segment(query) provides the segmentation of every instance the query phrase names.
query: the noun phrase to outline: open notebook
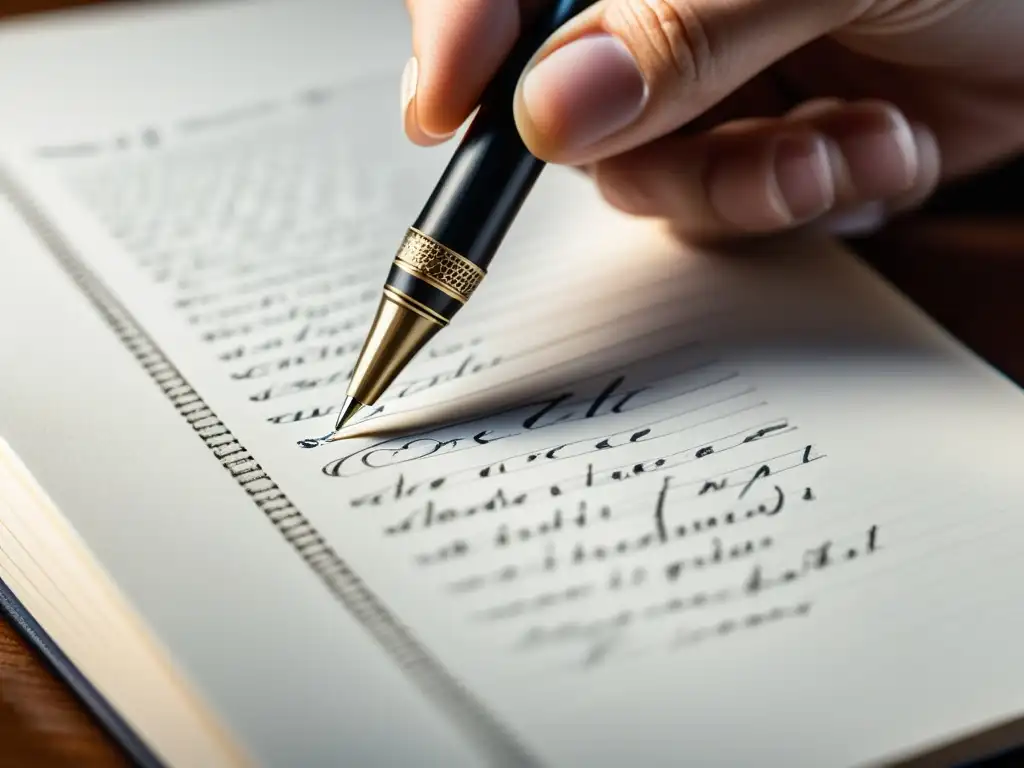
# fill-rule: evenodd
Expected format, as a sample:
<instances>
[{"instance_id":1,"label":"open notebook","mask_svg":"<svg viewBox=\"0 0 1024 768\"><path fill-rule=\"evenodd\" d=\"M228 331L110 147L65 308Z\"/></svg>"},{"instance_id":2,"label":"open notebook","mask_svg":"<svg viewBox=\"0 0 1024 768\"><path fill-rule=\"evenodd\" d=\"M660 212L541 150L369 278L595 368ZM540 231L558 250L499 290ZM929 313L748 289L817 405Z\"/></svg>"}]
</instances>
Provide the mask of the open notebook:
<instances>
[{"instance_id":1,"label":"open notebook","mask_svg":"<svg viewBox=\"0 0 1024 768\"><path fill-rule=\"evenodd\" d=\"M4 194L0 215L0 601L141 762L180 766L546 765L855 766L912 760L946 766L1024 741L1014 722L1024 713L1021 606L1023 401L1019 390L970 354L836 243L812 238L779 240L747 253L711 254L676 243L654 223L616 215L576 173L548 168L474 300L348 439L324 444L393 252L451 151L415 149L400 134L397 87L409 42L400 3L284 1L134 5L12 24L0 29L0 148Z\"/></svg>"}]
</instances>

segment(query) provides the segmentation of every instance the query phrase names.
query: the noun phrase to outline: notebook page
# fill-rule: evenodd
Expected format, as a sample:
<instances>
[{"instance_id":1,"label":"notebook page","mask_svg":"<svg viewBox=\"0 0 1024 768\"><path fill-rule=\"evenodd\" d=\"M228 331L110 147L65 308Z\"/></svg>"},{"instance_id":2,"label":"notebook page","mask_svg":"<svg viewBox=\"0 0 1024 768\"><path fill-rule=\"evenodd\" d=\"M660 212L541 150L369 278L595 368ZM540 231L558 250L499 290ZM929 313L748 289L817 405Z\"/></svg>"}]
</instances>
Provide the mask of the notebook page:
<instances>
[{"instance_id":1,"label":"notebook page","mask_svg":"<svg viewBox=\"0 0 1024 768\"><path fill-rule=\"evenodd\" d=\"M126 143L115 125L88 149L69 142L8 159L18 182L77 248L76 263L99 278L174 361L202 399L203 409L185 412L200 433L222 421L258 462L231 466L233 440L211 446L234 473L266 472L281 490L255 499L277 530L312 567L331 546L439 665L504 726L513 752L560 764L675 764L681 754L696 764L846 765L876 760L1018 712L1022 682L1013 674L1016 584L1009 577L1020 536L1014 510L1020 393L943 337L834 244L793 240L746 258L719 258L676 244L653 225L616 216L572 173L547 172L471 307L409 374L380 416L402 413L421 420L410 432L319 444L359 344L392 243L415 214L446 156L410 148L399 136L391 91L401 63L381 58L379 81L371 71L337 85L312 78L253 103L237 98L214 113L181 102L176 114L140 113ZM265 40L231 13L245 49ZM217 26L206 17L189 32L192 45ZM567 297L563 305L537 299L537 273L549 295ZM320 29L332 18L326 9L305 22ZM327 55L309 44L307 69ZM225 95L237 83L220 67Z\"/></svg>"},{"instance_id":2,"label":"notebook page","mask_svg":"<svg viewBox=\"0 0 1024 768\"><path fill-rule=\"evenodd\" d=\"M479 759L442 713L429 703L353 617L338 609L336 600L261 515L253 515L252 501L198 442L195 434L77 286L67 278L44 244L4 198L0 204L0 325L0 433L32 473L170 657L170 676L182 676L205 700L206 708L258 764L330 765L343 742L346 756L358 765L380 760L396 764L475 765ZM58 595L32 592L20 574L5 581L26 605L61 602ZM88 676L97 668L76 655L91 636L74 627L65 650ZM120 711L137 733L145 734L151 725L130 705ZM118 643L138 643L140 638L99 617L104 631L118 633ZM124 679L91 679L103 692L124 691ZM32 559L54 579L45 549L31 548ZM44 613L34 615L56 639L66 638ZM74 611L96 619L96 605L75 603ZM402 719L403 739L391 739L394 717ZM4 513L0 528L16 524ZM5 562L18 553L5 545ZM149 696L162 697L158 687L149 687ZM3 493L3 502L16 503L16 497ZM125 701L115 692L114 707ZM124 663L113 674L124 675Z\"/></svg>"}]
</instances>

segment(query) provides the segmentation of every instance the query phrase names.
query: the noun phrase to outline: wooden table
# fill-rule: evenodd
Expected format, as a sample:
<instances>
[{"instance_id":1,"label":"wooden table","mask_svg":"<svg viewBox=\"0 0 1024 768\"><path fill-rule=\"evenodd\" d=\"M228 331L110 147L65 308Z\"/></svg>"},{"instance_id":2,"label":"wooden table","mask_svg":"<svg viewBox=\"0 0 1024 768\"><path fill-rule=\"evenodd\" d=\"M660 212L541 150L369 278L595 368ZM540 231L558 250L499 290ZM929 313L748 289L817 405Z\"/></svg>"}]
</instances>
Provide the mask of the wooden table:
<instances>
[{"instance_id":1,"label":"wooden table","mask_svg":"<svg viewBox=\"0 0 1024 768\"><path fill-rule=\"evenodd\" d=\"M935 202L930 212L892 228L883 236L853 244L867 259L967 345L1020 384L1024 381L1024 204L1017 202L1017 210L1004 206L1004 197L972 188L954 192ZM111 768L129 764L73 696L48 670L7 623L0 619L0 768ZM0 15L88 3L92 0L0 0ZM1011 202L1024 200L1024 163L1009 170L1007 186L1016 193L1004 196ZM1009 757L1005 766L1022 764Z\"/></svg>"}]
</instances>

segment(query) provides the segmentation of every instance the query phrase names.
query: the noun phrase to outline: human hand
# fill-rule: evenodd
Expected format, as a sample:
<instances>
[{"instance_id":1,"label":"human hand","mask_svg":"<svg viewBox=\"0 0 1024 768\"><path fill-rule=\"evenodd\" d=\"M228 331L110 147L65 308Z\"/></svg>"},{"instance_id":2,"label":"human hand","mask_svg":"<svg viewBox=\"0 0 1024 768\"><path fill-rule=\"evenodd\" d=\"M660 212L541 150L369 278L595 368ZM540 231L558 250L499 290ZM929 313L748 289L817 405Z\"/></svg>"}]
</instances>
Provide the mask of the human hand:
<instances>
[{"instance_id":1,"label":"human hand","mask_svg":"<svg viewBox=\"0 0 1024 768\"><path fill-rule=\"evenodd\" d=\"M838 230L854 221L869 226L922 203L941 182L976 171L1016 153L1024 146L1024 3L1019 0L601 0L555 34L542 48L520 82L515 107L520 132L531 151L545 161L576 166L591 174L607 201L630 214L668 218L681 232L700 237L769 233L818 223ZM483 89L513 45L524 18L550 0L406 0L413 20L414 54L402 83L405 132L417 144L430 145L448 139L473 111Z\"/></svg>"}]
</instances>

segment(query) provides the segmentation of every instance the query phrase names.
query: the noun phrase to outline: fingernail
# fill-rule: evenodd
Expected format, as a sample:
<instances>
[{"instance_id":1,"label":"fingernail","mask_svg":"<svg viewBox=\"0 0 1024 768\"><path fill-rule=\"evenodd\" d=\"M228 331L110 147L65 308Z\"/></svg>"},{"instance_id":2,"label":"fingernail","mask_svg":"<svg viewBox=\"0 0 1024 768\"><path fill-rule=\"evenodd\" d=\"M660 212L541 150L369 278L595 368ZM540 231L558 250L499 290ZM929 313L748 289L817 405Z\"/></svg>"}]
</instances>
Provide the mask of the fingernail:
<instances>
[{"instance_id":1,"label":"fingernail","mask_svg":"<svg viewBox=\"0 0 1024 768\"><path fill-rule=\"evenodd\" d=\"M407 62L403 71L401 81L401 107L404 123L407 130L411 127L415 127L415 116L411 108L416 94L418 79L418 60L412 56Z\"/></svg>"},{"instance_id":2,"label":"fingernail","mask_svg":"<svg viewBox=\"0 0 1024 768\"><path fill-rule=\"evenodd\" d=\"M819 135L782 137L775 146L773 165L773 177L769 186L769 192L774 207L792 223L805 222L826 212L834 204L835 192L826 141Z\"/></svg>"},{"instance_id":3,"label":"fingernail","mask_svg":"<svg viewBox=\"0 0 1024 768\"><path fill-rule=\"evenodd\" d=\"M448 138L454 134L438 135L425 131L419 123L416 115L415 102L418 87L419 73L418 59L414 56L408 60L402 74L401 83L401 107L404 131L414 141L421 144L431 144L438 143Z\"/></svg>"},{"instance_id":4,"label":"fingernail","mask_svg":"<svg viewBox=\"0 0 1024 768\"><path fill-rule=\"evenodd\" d=\"M918 165L918 153L913 131L906 119L895 109L874 107L844 115L842 123L829 133L839 146L850 172L851 181L862 199L886 199L912 187L916 178Z\"/></svg>"},{"instance_id":5,"label":"fingernail","mask_svg":"<svg viewBox=\"0 0 1024 768\"><path fill-rule=\"evenodd\" d=\"M643 110L648 97L647 85L630 52L622 42L614 36L599 34L581 38L557 49L537 64L524 77L521 94L523 106L534 129L546 145L555 147L561 152L575 152L588 148L628 126L637 119Z\"/></svg>"},{"instance_id":6,"label":"fingernail","mask_svg":"<svg viewBox=\"0 0 1024 768\"><path fill-rule=\"evenodd\" d=\"M825 219L822 223L826 231L838 237L852 237L869 235L880 229L886 221L886 209L884 204L880 202L869 203L847 212L836 214Z\"/></svg>"}]
</instances>

